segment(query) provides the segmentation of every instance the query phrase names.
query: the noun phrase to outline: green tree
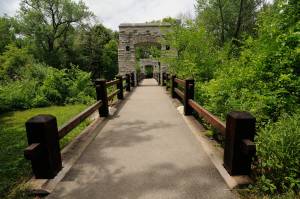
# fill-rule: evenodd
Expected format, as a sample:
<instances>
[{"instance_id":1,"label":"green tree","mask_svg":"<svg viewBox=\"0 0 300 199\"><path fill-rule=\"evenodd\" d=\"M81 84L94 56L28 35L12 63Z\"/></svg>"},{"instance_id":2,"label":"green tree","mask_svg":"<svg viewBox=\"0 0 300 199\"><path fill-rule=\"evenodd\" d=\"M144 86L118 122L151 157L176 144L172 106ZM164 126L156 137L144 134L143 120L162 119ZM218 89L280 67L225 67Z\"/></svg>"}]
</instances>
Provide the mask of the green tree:
<instances>
[{"instance_id":1,"label":"green tree","mask_svg":"<svg viewBox=\"0 0 300 199\"><path fill-rule=\"evenodd\" d=\"M173 31L167 34L166 38L166 42L176 49L177 53L176 57L172 56L166 60L170 66L170 71L177 74L182 77L194 77L198 81L207 81L212 78L218 61L216 48L214 46L215 42L213 37L207 32L204 26L200 26L192 21L187 21L179 25L173 26Z\"/></svg>"},{"instance_id":2,"label":"green tree","mask_svg":"<svg viewBox=\"0 0 300 199\"><path fill-rule=\"evenodd\" d=\"M15 36L15 31L13 23L13 19L9 18L6 16L2 17L0 17L0 54L4 52L5 51L5 47L16 39Z\"/></svg>"},{"instance_id":3,"label":"green tree","mask_svg":"<svg viewBox=\"0 0 300 199\"><path fill-rule=\"evenodd\" d=\"M20 4L19 18L21 22L22 28L22 32L27 36L34 41L36 48L35 55L41 60L46 62L47 64L58 67L61 64L60 59L60 50L63 46L67 39L67 35L73 27L80 25L86 20L93 15L92 14L81 0L77 3L71 0L22 0Z\"/></svg>"},{"instance_id":4,"label":"green tree","mask_svg":"<svg viewBox=\"0 0 300 199\"><path fill-rule=\"evenodd\" d=\"M4 52L0 57L0 79L4 80L6 76L7 78L17 80L15 79L20 79L20 76L23 69L24 71L24 67L28 67L29 65L33 63L33 57L28 51L28 49L24 48L19 48L14 45L15 44L11 44L7 46L7 51Z\"/></svg>"},{"instance_id":5,"label":"green tree","mask_svg":"<svg viewBox=\"0 0 300 199\"><path fill-rule=\"evenodd\" d=\"M92 72L92 77L94 78L105 77L105 72L107 67L105 61L110 62L109 59L115 60L115 54L117 54L117 48L115 48L114 42L110 43L115 36L113 32L102 25L100 24L94 26L81 29L76 39L75 43L75 47L77 50L77 58L75 58L75 63L83 67L82 69ZM114 51L114 53L111 53L112 48ZM105 54L106 49L108 52ZM112 57L108 58L111 54ZM115 68L116 63L114 63ZM110 44L107 46L105 45Z\"/></svg>"},{"instance_id":6,"label":"green tree","mask_svg":"<svg viewBox=\"0 0 300 199\"><path fill-rule=\"evenodd\" d=\"M219 43L222 47L226 41L231 41L232 39L236 43L244 33L249 34L255 34L255 25L258 11L263 1L261 0L197 0L197 6L196 4L198 14L197 19L199 23L205 25L206 29L212 33L219 41Z\"/></svg>"},{"instance_id":7,"label":"green tree","mask_svg":"<svg viewBox=\"0 0 300 199\"><path fill-rule=\"evenodd\" d=\"M112 39L104 46L104 50L102 58L104 67L104 77L106 77L108 79L112 79L118 72L118 44L117 40L113 39Z\"/></svg>"}]
</instances>

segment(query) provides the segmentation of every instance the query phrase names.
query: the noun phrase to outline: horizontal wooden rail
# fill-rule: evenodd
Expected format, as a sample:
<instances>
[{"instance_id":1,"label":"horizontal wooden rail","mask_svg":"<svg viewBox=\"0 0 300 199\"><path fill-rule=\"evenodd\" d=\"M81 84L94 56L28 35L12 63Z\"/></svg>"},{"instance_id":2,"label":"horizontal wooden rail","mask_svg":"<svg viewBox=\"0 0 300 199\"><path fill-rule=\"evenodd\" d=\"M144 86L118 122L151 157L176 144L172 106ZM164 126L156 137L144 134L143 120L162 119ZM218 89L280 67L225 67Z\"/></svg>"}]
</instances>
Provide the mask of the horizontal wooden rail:
<instances>
[{"instance_id":1,"label":"horizontal wooden rail","mask_svg":"<svg viewBox=\"0 0 300 199\"><path fill-rule=\"evenodd\" d=\"M177 88L174 89L176 94L182 99L184 99L184 93L180 90Z\"/></svg>"},{"instance_id":2,"label":"horizontal wooden rail","mask_svg":"<svg viewBox=\"0 0 300 199\"><path fill-rule=\"evenodd\" d=\"M208 111L201 106L193 100L191 99L190 98L188 102L191 107L202 117L210 124L215 128L224 136L225 136L226 129L226 125L218 118Z\"/></svg>"},{"instance_id":3,"label":"horizontal wooden rail","mask_svg":"<svg viewBox=\"0 0 300 199\"><path fill-rule=\"evenodd\" d=\"M112 93L109 95L108 95L107 99L110 100L114 98L112 97L114 97L121 91L118 89L116 90Z\"/></svg>"},{"instance_id":4,"label":"horizontal wooden rail","mask_svg":"<svg viewBox=\"0 0 300 199\"><path fill-rule=\"evenodd\" d=\"M117 96L118 100L124 100L124 88L128 92L130 92L130 87L135 86L134 82L136 81L134 73L130 74L126 74L124 78L120 75L116 76L116 79L108 82L104 79L97 79L93 81L95 85L96 89L97 102L64 124L61 128L57 129L57 118L51 115L38 115L31 118L25 123L28 142L28 146L24 151L24 155L26 159L31 160L32 168L34 174L37 179L53 179L62 168L62 164L61 153L59 144L59 140L66 136L68 133L93 113L98 110L100 117L109 117L109 100L110 100ZM108 88L115 85L117 90L112 91L110 95L107 93L112 89Z\"/></svg>"},{"instance_id":5,"label":"horizontal wooden rail","mask_svg":"<svg viewBox=\"0 0 300 199\"><path fill-rule=\"evenodd\" d=\"M119 82L119 79L115 79L117 80L113 80L106 83L106 86L110 86L115 85Z\"/></svg>"},{"instance_id":6,"label":"horizontal wooden rail","mask_svg":"<svg viewBox=\"0 0 300 199\"><path fill-rule=\"evenodd\" d=\"M181 85L185 85L185 81L181 79L176 78L173 80L177 83Z\"/></svg>"},{"instance_id":7,"label":"horizontal wooden rail","mask_svg":"<svg viewBox=\"0 0 300 199\"><path fill-rule=\"evenodd\" d=\"M99 109L101 107L102 103L101 101L97 101L96 103L89 107L85 110L70 120L61 127L58 131L59 139L61 139L65 136L73 129L79 124L93 113Z\"/></svg>"},{"instance_id":8,"label":"horizontal wooden rail","mask_svg":"<svg viewBox=\"0 0 300 199\"><path fill-rule=\"evenodd\" d=\"M39 143L34 143L25 148L24 153L24 157L29 160L37 159L40 155L41 148L41 144Z\"/></svg>"},{"instance_id":9,"label":"horizontal wooden rail","mask_svg":"<svg viewBox=\"0 0 300 199\"><path fill-rule=\"evenodd\" d=\"M224 136L224 167L230 175L249 175L251 171L251 162L252 158L255 154L256 148L254 141L255 129L255 125L256 119L250 113L246 112L237 111L233 111L227 114L226 120L226 124L217 117L198 104L194 99L195 85L194 79L179 79L174 75L172 75L170 80L171 90L171 94L172 98L181 98L184 106L184 115L191 115L195 112L208 123L214 128L218 130L221 135Z\"/></svg>"}]
</instances>

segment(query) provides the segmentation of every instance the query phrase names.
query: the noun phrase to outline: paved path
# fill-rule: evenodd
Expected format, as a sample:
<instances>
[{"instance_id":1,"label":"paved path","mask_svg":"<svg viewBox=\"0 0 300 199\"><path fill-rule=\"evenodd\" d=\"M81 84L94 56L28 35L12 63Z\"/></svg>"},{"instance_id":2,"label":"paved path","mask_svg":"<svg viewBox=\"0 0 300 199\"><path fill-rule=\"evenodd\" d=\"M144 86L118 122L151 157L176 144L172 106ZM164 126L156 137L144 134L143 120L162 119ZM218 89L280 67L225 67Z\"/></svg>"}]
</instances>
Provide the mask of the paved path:
<instances>
[{"instance_id":1,"label":"paved path","mask_svg":"<svg viewBox=\"0 0 300 199\"><path fill-rule=\"evenodd\" d=\"M200 199L205 198L218 199L235 198L234 194L230 191L221 177L184 121L182 117L174 107L164 88L157 86L155 81L151 79L146 79L141 86L136 88L123 107L106 125L85 151L70 171L58 185L49 198L78 199L167 199Z\"/></svg>"}]
</instances>

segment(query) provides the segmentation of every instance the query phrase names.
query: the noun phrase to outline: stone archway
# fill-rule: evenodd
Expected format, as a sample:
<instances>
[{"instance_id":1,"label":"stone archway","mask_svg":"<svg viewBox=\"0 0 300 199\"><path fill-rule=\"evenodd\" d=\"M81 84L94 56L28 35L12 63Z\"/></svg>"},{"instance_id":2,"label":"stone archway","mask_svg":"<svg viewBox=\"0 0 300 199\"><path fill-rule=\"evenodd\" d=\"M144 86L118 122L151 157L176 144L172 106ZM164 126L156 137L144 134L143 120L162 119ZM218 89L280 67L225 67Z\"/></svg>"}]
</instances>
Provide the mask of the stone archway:
<instances>
[{"instance_id":1,"label":"stone archway","mask_svg":"<svg viewBox=\"0 0 300 199\"><path fill-rule=\"evenodd\" d=\"M141 68L141 72L144 73L145 73L145 67L151 65L149 66L153 66L153 72L158 72L159 65L159 61L154 59L141 59L139 65L140 63Z\"/></svg>"},{"instance_id":2,"label":"stone archway","mask_svg":"<svg viewBox=\"0 0 300 199\"><path fill-rule=\"evenodd\" d=\"M135 48L140 45L147 44L152 44L160 47L161 51L171 51L172 47L166 44L164 39L167 32L171 30L171 25L166 23L153 24L149 23L126 23L124 24L120 24L119 29L119 39L118 54L119 74L124 74L128 73L135 72L136 61L135 54ZM163 63L157 72L167 71L167 65ZM164 55L169 53L163 53ZM155 66L154 69L155 71Z\"/></svg>"}]
</instances>

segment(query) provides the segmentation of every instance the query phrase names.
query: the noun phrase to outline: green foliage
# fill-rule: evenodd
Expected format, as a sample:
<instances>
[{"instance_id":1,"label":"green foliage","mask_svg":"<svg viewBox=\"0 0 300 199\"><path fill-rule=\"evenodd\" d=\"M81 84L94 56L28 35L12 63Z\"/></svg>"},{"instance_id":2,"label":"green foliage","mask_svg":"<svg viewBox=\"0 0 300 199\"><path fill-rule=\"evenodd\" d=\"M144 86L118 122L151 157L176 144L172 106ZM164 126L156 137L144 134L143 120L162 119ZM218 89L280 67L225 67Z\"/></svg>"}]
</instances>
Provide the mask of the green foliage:
<instances>
[{"instance_id":1,"label":"green foliage","mask_svg":"<svg viewBox=\"0 0 300 199\"><path fill-rule=\"evenodd\" d=\"M145 76L149 78L152 78L153 76L153 66L145 66Z\"/></svg>"},{"instance_id":2,"label":"green foliage","mask_svg":"<svg viewBox=\"0 0 300 199\"><path fill-rule=\"evenodd\" d=\"M36 81L26 80L20 81L18 80L8 84L0 86L0 101L1 99L0 108L0 112L4 112L15 109L27 109L33 107L33 103L36 103L35 97L36 97L37 82Z\"/></svg>"},{"instance_id":3,"label":"green foliage","mask_svg":"<svg viewBox=\"0 0 300 199\"><path fill-rule=\"evenodd\" d=\"M167 40L177 51L178 57L169 59L170 71L182 78L192 77L197 81L195 95L197 101L206 108L224 120L227 113L234 110L249 111L257 118L257 134L256 141L258 145L258 159L255 172L257 179L256 189L267 194L295 191L299 192L300 181L299 148L299 118L300 98L300 71L299 67L300 61L300 2L296 0L289 1L277 0L271 5L265 5L250 16L257 16L256 21L252 21L249 30L241 29L244 35L240 35L238 45L235 40L231 42L232 38L236 39L233 32L225 32L225 42L218 46L222 27L220 27L219 15L212 15L218 12L218 3L222 3L224 14L235 16L227 18L229 31L234 30L235 23L228 22L237 16L236 5L226 3L227 1L198 1L199 11L196 21L186 21L174 27L174 31L167 36Z\"/></svg>"},{"instance_id":4,"label":"green foliage","mask_svg":"<svg viewBox=\"0 0 300 199\"><path fill-rule=\"evenodd\" d=\"M96 97L95 89L91 81L91 77L90 73L87 73L83 71L79 70L77 66L73 66L72 68L66 71L68 75L69 80L69 91L68 95L69 95L66 100L65 103L71 103L90 104L95 101Z\"/></svg>"},{"instance_id":5,"label":"green foliage","mask_svg":"<svg viewBox=\"0 0 300 199\"><path fill-rule=\"evenodd\" d=\"M34 53L36 57L50 65L58 68L62 62L63 49L68 41L67 35L72 32L76 24L83 24L83 20L88 20L92 14L82 1L77 2L70 0L21 0L19 15L22 33L35 43Z\"/></svg>"},{"instance_id":6,"label":"green foliage","mask_svg":"<svg viewBox=\"0 0 300 199\"><path fill-rule=\"evenodd\" d=\"M89 104L93 102L95 98L95 90L91 82L90 74L80 70L74 66L70 69L66 70L60 70L41 64L34 64L30 67L29 67L20 74L21 79L3 81L0 85L0 112L4 112L12 110L25 109L36 107L40 107L52 105L62 105L68 103L76 103Z\"/></svg>"},{"instance_id":7,"label":"green foliage","mask_svg":"<svg viewBox=\"0 0 300 199\"><path fill-rule=\"evenodd\" d=\"M118 41L114 39L113 39L108 42L108 43L104 45L104 51L102 57L104 70L104 77L107 79L113 79L118 73Z\"/></svg>"},{"instance_id":8,"label":"green foliage","mask_svg":"<svg viewBox=\"0 0 300 199\"><path fill-rule=\"evenodd\" d=\"M31 176L30 162L24 159L23 152L24 149L27 145L26 133L24 123L30 118L36 115L45 113L57 116L58 126L60 126L85 109L87 105L68 105L66 106L55 106L44 108L37 108L24 111L8 112L0 115L0 163L0 198L7 199L5 198L14 199L27 198L25 193L26 189L24 186ZM83 130L90 122L85 121L60 141L61 149Z\"/></svg>"},{"instance_id":9,"label":"green foliage","mask_svg":"<svg viewBox=\"0 0 300 199\"><path fill-rule=\"evenodd\" d=\"M48 101L50 101L56 104L60 104L60 105L64 103L66 98L69 94L69 85L70 83L68 78L67 75L64 70L53 69L53 71L49 74L47 76L42 85L41 89Z\"/></svg>"},{"instance_id":10,"label":"green foliage","mask_svg":"<svg viewBox=\"0 0 300 199\"><path fill-rule=\"evenodd\" d=\"M22 185L31 177L29 162L24 159L23 150L27 144L24 126L25 121L35 115L44 113L56 115L60 126L76 114L83 110L86 106L80 104L90 104L95 101L95 89L92 83L92 78L102 77L111 79L118 73L118 33L112 31L99 24L90 23L89 18L93 15L82 1L64 0L21 0L20 7L17 17L0 17L0 152L0 198L32 198L25 194L27 188ZM84 121L73 131L61 140L62 147L68 143L88 125L89 121ZM67 105L63 107L34 108L55 105ZM18 112L10 112L15 110L23 110Z\"/></svg>"},{"instance_id":11,"label":"green foliage","mask_svg":"<svg viewBox=\"0 0 300 199\"><path fill-rule=\"evenodd\" d=\"M178 57L170 60L168 60L170 64L170 70L182 77L194 77L195 80L206 81L211 79L217 62L216 53L216 49L212 46L214 46L214 40L207 32L204 28L199 26L191 21L187 21L181 26L175 26L173 31L167 35L167 39L168 43L176 49Z\"/></svg>"},{"instance_id":12,"label":"green foliage","mask_svg":"<svg viewBox=\"0 0 300 199\"><path fill-rule=\"evenodd\" d=\"M162 57L161 56L161 52L160 45L149 43L145 43L147 44L140 44L140 46L136 47L135 50L135 57L137 61L141 59L156 58Z\"/></svg>"},{"instance_id":13,"label":"green foliage","mask_svg":"<svg viewBox=\"0 0 300 199\"><path fill-rule=\"evenodd\" d=\"M114 37L114 33L100 24L98 24L91 27L80 29L79 28L78 33L75 37L74 45L76 57L73 58L72 63L79 65L81 69L91 72L93 78L104 78L111 79L117 74L118 66L117 60L118 48L118 43Z\"/></svg>"},{"instance_id":14,"label":"green foliage","mask_svg":"<svg viewBox=\"0 0 300 199\"><path fill-rule=\"evenodd\" d=\"M287 115L283 115L278 122L269 125L265 128L261 130L259 134L256 138L257 148L257 155L260 157L258 165L258 168L261 174L258 179L258 187L264 192L274 193L279 191L280 192L285 192L291 190L300 191L300 170L299 172L300 164L300 128L299 130L300 122L300 111L291 116Z\"/></svg>"},{"instance_id":15,"label":"green foliage","mask_svg":"<svg viewBox=\"0 0 300 199\"><path fill-rule=\"evenodd\" d=\"M16 18L9 18L6 16L0 18L0 79L9 78L20 79L20 72L24 67L33 63L32 59L34 58L35 62L40 62L59 69L70 69L73 65L77 65L80 69L91 73L93 79L98 78L103 78L112 79L118 72L117 56L118 40L118 33L114 32L100 24L92 24L90 20L93 15L82 1L64 0L22 0L20 4L20 9Z\"/></svg>"},{"instance_id":16,"label":"green foliage","mask_svg":"<svg viewBox=\"0 0 300 199\"><path fill-rule=\"evenodd\" d=\"M249 34L254 35L256 26L255 21L256 15L257 17L257 12L263 1L261 0L253 0L249 1L243 0L197 0L196 8L198 12L197 21L205 26L205 28L213 34L218 41L218 42L222 47L226 41L230 41L233 39L239 39L244 34Z\"/></svg>"},{"instance_id":17,"label":"green foliage","mask_svg":"<svg viewBox=\"0 0 300 199\"><path fill-rule=\"evenodd\" d=\"M5 16L4 17L0 17L0 54L5 51L5 47L9 44L15 40L14 30L13 23L11 22L14 20Z\"/></svg>"},{"instance_id":18,"label":"green foliage","mask_svg":"<svg viewBox=\"0 0 300 199\"><path fill-rule=\"evenodd\" d=\"M22 70L29 65L33 63L33 58L31 54L29 54L28 49L24 48L19 48L12 44L11 44L7 46L7 50L0 56L0 80L5 78L6 77L10 78L11 79L18 79Z\"/></svg>"}]
</instances>

